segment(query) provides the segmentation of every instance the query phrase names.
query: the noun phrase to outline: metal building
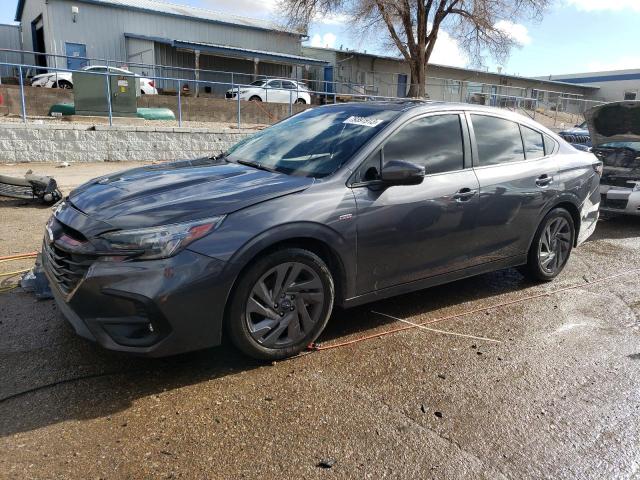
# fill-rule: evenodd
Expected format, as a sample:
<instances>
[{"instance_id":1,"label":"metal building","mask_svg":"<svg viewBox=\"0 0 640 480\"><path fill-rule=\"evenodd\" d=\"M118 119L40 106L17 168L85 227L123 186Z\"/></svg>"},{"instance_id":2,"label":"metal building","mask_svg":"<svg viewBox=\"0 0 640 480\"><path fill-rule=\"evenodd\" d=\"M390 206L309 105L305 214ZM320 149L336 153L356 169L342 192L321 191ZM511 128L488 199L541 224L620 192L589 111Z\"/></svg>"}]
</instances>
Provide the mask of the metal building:
<instances>
[{"instance_id":1,"label":"metal building","mask_svg":"<svg viewBox=\"0 0 640 480\"><path fill-rule=\"evenodd\" d=\"M624 70L590 72L584 73L551 75L543 78L575 84L579 84L595 86L599 87L597 99L611 102L625 100L640 100L640 68Z\"/></svg>"},{"instance_id":2,"label":"metal building","mask_svg":"<svg viewBox=\"0 0 640 480\"><path fill-rule=\"evenodd\" d=\"M514 102L513 97L534 98L541 102L554 104L558 98L569 99L588 99L596 95L600 87L593 85L583 85L578 82L564 82L547 79L538 79L485 71L434 64L429 64L427 74L426 91L430 98L436 100L471 102L492 104L500 106L501 102ZM307 56L326 61L328 65L313 69L313 78L319 82L335 82L336 94L360 93L358 94L405 97L408 91L410 79L410 70L407 62L399 58L349 50L314 47L303 47L303 53ZM327 83L327 88L331 88L331 84Z\"/></svg>"},{"instance_id":3,"label":"metal building","mask_svg":"<svg viewBox=\"0 0 640 480\"><path fill-rule=\"evenodd\" d=\"M23 49L70 57L55 59L34 55L32 59L37 65L73 69L82 67L86 57L116 60L128 64L131 70L144 75L183 78L187 75L203 80L230 82L231 76L211 71L241 72L232 81L246 84L258 75L287 76L302 75L306 67L323 62L301 56L301 34L269 22L224 14L198 8L170 4L154 0L19 0L15 19L22 24ZM199 73L180 71L180 68L201 69ZM168 67L153 69L153 64Z\"/></svg>"},{"instance_id":4,"label":"metal building","mask_svg":"<svg viewBox=\"0 0 640 480\"><path fill-rule=\"evenodd\" d=\"M21 50L21 41L20 28L18 25L0 24L0 47L13 50ZM18 53L9 53L3 52L0 56L0 61L8 63L21 63L23 57ZM16 75L15 69L7 66L0 66L0 78L5 77L15 77Z\"/></svg>"}]
</instances>

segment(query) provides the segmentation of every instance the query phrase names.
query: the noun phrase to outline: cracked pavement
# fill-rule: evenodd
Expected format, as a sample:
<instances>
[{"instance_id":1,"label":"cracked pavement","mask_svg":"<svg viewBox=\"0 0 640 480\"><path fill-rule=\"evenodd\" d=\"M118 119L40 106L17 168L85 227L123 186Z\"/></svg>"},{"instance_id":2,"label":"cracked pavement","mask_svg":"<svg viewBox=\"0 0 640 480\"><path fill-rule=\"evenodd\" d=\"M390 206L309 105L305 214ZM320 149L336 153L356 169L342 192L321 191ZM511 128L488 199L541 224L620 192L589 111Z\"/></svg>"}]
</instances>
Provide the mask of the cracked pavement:
<instances>
[{"instance_id":1,"label":"cracked pavement","mask_svg":"<svg viewBox=\"0 0 640 480\"><path fill-rule=\"evenodd\" d=\"M418 323L476 309L481 311L429 325L435 329L500 340L493 342L413 328L390 335L273 364L261 364L245 358L227 346L166 359L149 360L107 352L76 336L59 315L52 301L42 301L16 290L0 295L0 478L105 478L439 478L636 478L640 473L640 321L638 272L591 285L587 282L640 267L640 219L618 218L600 222L592 239L574 252L564 273L551 284L528 283L516 270L505 270L335 313L320 341L328 345L408 325L372 311ZM37 250L49 209L11 201L0 201L0 213L5 227L0 234L0 255ZM65 187L96 175L91 167L77 166L52 172ZM0 272L26 267L28 262L0 263ZM497 308L491 306L541 293L548 295ZM118 165L101 165L99 173L122 168ZM580 287L554 294L557 289L575 285Z\"/></svg>"}]
</instances>

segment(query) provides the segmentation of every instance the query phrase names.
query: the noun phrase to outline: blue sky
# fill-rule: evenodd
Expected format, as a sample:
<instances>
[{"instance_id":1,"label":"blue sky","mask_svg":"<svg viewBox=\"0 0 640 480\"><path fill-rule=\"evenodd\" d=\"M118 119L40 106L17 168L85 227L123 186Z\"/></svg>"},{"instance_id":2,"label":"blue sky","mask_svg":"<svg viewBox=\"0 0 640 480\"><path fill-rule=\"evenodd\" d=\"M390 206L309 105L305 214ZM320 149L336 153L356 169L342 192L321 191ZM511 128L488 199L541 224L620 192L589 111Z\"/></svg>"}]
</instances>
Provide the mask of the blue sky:
<instances>
[{"instance_id":1,"label":"blue sky","mask_svg":"<svg viewBox=\"0 0 640 480\"><path fill-rule=\"evenodd\" d=\"M640 68L640 0L557 0L541 22L503 23L503 27L522 44L513 50L508 60L501 65L504 72L528 76L632 68ZM395 54L392 50L386 51L372 43L370 38L364 39L354 38L345 19L339 17L323 19L312 24L309 43L320 46L340 47L378 52L391 55ZM277 0L172 0L172 3L186 4L239 15L278 21ZM445 32L439 38L431 62L462 66L471 63L455 40ZM0 11L0 23L12 23L17 0L0 0L4 7ZM484 65L494 72L498 65L489 58Z\"/></svg>"}]
</instances>

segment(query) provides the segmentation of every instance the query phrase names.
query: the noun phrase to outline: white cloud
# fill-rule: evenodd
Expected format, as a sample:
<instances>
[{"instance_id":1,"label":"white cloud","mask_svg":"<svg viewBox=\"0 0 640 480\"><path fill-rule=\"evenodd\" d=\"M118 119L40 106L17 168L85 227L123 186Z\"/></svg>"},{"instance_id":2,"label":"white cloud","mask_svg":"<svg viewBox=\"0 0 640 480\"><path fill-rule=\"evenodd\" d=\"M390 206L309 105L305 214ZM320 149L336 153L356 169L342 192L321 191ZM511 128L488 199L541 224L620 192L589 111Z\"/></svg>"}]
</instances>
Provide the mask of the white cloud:
<instances>
[{"instance_id":1,"label":"white cloud","mask_svg":"<svg viewBox=\"0 0 640 480\"><path fill-rule=\"evenodd\" d=\"M459 46L458 42L445 31L440 30L436 42L434 49L429 60L430 63L438 64L457 67L465 67L468 63L468 59L466 55Z\"/></svg>"},{"instance_id":2,"label":"white cloud","mask_svg":"<svg viewBox=\"0 0 640 480\"><path fill-rule=\"evenodd\" d=\"M313 19L314 23L325 24L325 25L346 26L351 21L351 17L347 15L337 13L339 14L333 14L325 15L320 17L316 17Z\"/></svg>"},{"instance_id":3,"label":"white cloud","mask_svg":"<svg viewBox=\"0 0 640 480\"><path fill-rule=\"evenodd\" d=\"M532 40L529 34L527 29L524 25L516 23L511 22L507 20L499 20L495 25L496 28L501 31L512 39L512 40L521 45L527 45L531 44Z\"/></svg>"},{"instance_id":4,"label":"white cloud","mask_svg":"<svg viewBox=\"0 0 640 480\"><path fill-rule=\"evenodd\" d=\"M311 39L309 44L313 47L322 47L335 48L335 43L337 38L336 35L330 32L328 32L323 35L315 34Z\"/></svg>"},{"instance_id":5,"label":"white cloud","mask_svg":"<svg viewBox=\"0 0 640 480\"><path fill-rule=\"evenodd\" d=\"M595 60L588 63L586 71L606 71L617 70L640 69L640 55L636 56L625 56L610 60L602 61Z\"/></svg>"},{"instance_id":6,"label":"white cloud","mask_svg":"<svg viewBox=\"0 0 640 480\"><path fill-rule=\"evenodd\" d=\"M610 10L619 11L625 9L629 9L640 12L640 0L565 0L568 5L573 6L580 10L587 11L595 11Z\"/></svg>"}]
</instances>

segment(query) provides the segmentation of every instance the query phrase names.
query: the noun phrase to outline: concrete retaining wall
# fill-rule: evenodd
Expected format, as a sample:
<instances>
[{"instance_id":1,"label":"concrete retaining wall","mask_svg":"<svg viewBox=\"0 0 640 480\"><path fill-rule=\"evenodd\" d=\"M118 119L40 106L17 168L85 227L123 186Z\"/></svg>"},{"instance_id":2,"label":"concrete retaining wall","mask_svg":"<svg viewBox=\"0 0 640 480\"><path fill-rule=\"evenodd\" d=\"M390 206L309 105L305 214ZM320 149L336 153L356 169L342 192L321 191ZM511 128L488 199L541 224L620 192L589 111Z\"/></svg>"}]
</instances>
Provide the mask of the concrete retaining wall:
<instances>
[{"instance_id":1,"label":"concrete retaining wall","mask_svg":"<svg viewBox=\"0 0 640 480\"><path fill-rule=\"evenodd\" d=\"M90 126L74 124L46 124L42 125L11 123L0 124L0 163L29 162L44 162L159 161L194 158L221 153L253 132L249 131L213 131L205 129L137 126Z\"/></svg>"}]
</instances>

